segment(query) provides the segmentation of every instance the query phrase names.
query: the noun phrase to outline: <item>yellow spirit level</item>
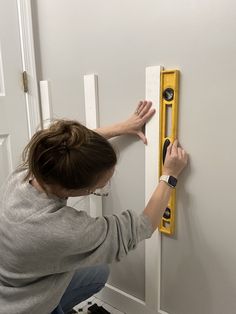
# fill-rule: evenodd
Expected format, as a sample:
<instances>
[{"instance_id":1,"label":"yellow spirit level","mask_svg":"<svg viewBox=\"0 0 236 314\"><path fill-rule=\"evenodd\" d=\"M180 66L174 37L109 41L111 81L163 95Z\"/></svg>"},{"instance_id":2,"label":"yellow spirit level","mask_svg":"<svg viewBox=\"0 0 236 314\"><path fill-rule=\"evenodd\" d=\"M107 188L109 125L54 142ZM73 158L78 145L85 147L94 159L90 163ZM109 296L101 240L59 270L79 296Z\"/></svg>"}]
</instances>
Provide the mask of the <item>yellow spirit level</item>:
<instances>
[{"instance_id":1,"label":"yellow spirit level","mask_svg":"<svg viewBox=\"0 0 236 314\"><path fill-rule=\"evenodd\" d=\"M159 164L160 176L162 175L164 162L168 145L176 139L177 135L177 123L178 113L179 79L179 70L165 70L161 72L161 81L160 104L160 162ZM176 193L175 189L173 189L168 205L164 213L159 227L159 231L166 234L173 235L175 228L175 222L176 200Z\"/></svg>"}]
</instances>

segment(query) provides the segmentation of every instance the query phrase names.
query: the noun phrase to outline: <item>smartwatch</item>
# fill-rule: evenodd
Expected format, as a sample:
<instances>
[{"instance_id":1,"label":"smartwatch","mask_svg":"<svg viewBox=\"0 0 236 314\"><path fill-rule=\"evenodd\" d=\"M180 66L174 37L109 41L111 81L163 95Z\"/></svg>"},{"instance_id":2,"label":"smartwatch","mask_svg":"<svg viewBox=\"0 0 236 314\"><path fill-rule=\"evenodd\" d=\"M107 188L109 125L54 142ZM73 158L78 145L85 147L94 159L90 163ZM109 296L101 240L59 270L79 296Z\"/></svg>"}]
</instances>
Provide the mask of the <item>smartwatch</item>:
<instances>
[{"instance_id":1,"label":"smartwatch","mask_svg":"<svg viewBox=\"0 0 236 314\"><path fill-rule=\"evenodd\" d=\"M177 184L177 182L178 180L174 177L170 175L171 176L167 175L163 175L160 177L160 181L163 181L167 183L170 187L175 188Z\"/></svg>"}]
</instances>

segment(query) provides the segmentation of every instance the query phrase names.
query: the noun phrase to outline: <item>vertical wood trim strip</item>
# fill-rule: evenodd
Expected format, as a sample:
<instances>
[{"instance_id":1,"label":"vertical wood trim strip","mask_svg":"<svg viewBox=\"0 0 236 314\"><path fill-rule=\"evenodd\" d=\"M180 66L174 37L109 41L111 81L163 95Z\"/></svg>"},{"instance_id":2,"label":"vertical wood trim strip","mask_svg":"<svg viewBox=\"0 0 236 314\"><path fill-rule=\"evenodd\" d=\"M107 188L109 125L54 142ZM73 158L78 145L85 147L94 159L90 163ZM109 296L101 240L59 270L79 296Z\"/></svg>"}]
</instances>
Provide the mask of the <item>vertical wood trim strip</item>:
<instances>
[{"instance_id":1,"label":"vertical wood trim strip","mask_svg":"<svg viewBox=\"0 0 236 314\"><path fill-rule=\"evenodd\" d=\"M146 124L146 133L148 144L145 149L145 203L147 203L158 183L159 175L159 117L160 95L160 73L163 67L159 66L146 67L146 100L152 101L153 105L152 106L156 109L156 113L152 119ZM145 281L146 303L151 308L156 311L160 310L160 298L161 276L161 236L157 229L151 239L145 241L145 272L146 276Z\"/></svg>"},{"instance_id":2,"label":"vertical wood trim strip","mask_svg":"<svg viewBox=\"0 0 236 314\"><path fill-rule=\"evenodd\" d=\"M1 41L0 43L0 96L5 96L5 87L4 78L3 63L2 56Z\"/></svg>"},{"instance_id":3,"label":"vertical wood trim strip","mask_svg":"<svg viewBox=\"0 0 236 314\"><path fill-rule=\"evenodd\" d=\"M91 75L85 75L84 78L84 88L85 106L85 110L86 126L90 129L94 129L98 127L99 127L98 105L98 76L94 74L89 74ZM93 217L102 216L102 197L92 195L88 198L90 198L90 215Z\"/></svg>"},{"instance_id":4,"label":"vertical wood trim strip","mask_svg":"<svg viewBox=\"0 0 236 314\"><path fill-rule=\"evenodd\" d=\"M45 80L44 81L40 81L40 92L42 116L42 120L43 128L46 128L50 123L53 117L52 111L51 98L50 85L49 81Z\"/></svg>"}]
</instances>

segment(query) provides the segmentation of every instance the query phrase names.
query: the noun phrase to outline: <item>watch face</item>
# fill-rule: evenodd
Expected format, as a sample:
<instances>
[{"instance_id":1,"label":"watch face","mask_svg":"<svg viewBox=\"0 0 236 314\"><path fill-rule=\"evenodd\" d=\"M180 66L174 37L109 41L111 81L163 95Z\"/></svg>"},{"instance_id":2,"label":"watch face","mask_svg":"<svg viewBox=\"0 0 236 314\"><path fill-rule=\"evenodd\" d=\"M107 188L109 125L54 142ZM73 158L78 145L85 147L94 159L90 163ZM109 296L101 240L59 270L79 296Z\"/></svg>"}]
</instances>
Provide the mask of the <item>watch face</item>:
<instances>
[{"instance_id":1,"label":"watch face","mask_svg":"<svg viewBox=\"0 0 236 314\"><path fill-rule=\"evenodd\" d=\"M177 183L177 179L175 177L171 176L170 176L168 181L170 185L173 185L171 186L175 187Z\"/></svg>"}]
</instances>

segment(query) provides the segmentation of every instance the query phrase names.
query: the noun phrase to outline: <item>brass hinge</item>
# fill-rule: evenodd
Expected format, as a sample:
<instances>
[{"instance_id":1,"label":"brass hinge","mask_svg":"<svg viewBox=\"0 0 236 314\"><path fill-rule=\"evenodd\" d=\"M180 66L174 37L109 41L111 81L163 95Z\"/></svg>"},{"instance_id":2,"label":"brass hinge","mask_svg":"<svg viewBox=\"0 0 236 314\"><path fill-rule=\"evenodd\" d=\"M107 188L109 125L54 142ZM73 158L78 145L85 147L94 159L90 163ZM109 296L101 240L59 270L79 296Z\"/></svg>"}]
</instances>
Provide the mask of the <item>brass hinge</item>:
<instances>
[{"instance_id":1,"label":"brass hinge","mask_svg":"<svg viewBox=\"0 0 236 314\"><path fill-rule=\"evenodd\" d=\"M24 92L27 93L28 93L28 76L26 71L25 70L22 74L23 88Z\"/></svg>"}]
</instances>

